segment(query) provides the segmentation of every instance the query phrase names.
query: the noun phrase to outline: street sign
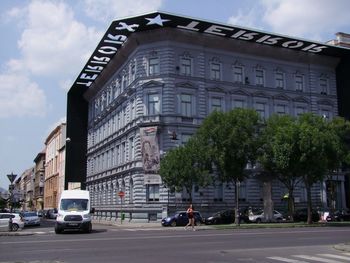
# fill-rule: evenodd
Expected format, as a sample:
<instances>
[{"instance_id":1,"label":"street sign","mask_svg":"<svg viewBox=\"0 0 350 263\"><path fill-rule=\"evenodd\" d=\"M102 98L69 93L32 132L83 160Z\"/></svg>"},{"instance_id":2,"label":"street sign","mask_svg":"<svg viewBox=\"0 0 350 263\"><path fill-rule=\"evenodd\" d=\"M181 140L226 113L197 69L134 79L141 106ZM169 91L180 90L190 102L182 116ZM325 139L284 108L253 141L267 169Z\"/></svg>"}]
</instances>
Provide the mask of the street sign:
<instances>
[{"instance_id":1,"label":"street sign","mask_svg":"<svg viewBox=\"0 0 350 263\"><path fill-rule=\"evenodd\" d=\"M126 195L125 194L123 191L119 191L118 194L119 197L122 198Z\"/></svg>"},{"instance_id":2,"label":"street sign","mask_svg":"<svg viewBox=\"0 0 350 263\"><path fill-rule=\"evenodd\" d=\"M16 178L18 176L16 174L10 173L12 174L8 174L7 176L11 183L12 184Z\"/></svg>"}]
</instances>

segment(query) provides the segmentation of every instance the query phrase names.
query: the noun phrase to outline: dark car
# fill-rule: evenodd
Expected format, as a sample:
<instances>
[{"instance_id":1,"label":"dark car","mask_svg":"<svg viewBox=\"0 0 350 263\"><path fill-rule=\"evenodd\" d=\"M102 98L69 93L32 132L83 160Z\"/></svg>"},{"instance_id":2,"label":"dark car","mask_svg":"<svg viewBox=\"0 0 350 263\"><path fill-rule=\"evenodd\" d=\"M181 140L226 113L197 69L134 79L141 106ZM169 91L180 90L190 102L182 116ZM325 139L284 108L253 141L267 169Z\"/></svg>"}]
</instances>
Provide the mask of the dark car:
<instances>
[{"instance_id":1,"label":"dark car","mask_svg":"<svg viewBox=\"0 0 350 263\"><path fill-rule=\"evenodd\" d=\"M209 217L205 219L205 224L209 225L214 224L230 224L235 222L235 210L225 210L218 212ZM248 223L250 222L249 218L246 213L246 212L240 209L239 211L240 215L239 213L240 224L242 222Z\"/></svg>"},{"instance_id":2,"label":"dark car","mask_svg":"<svg viewBox=\"0 0 350 263\"><path fill-rule=\"evenodd\" d=\"M342 210L338 211L332 212L326 217L326 221L328 222L332 221L336 221L340 222L341 221L350 221L350 211L348 210Z\"/></svg>"},{"instance_id":3,"label":"dark car","mask_svg":"<svg viewBox=\"0 0 350 263\"><path fill-rule=\"evenodd\" d=\"M296 210L293 216L294 222L306 222L307 220L308 213L307 212L307 208L304 208ZM314 222L318 222L320 219L320 217L317 211L313 210L312 211L312 221Z\"/></svg>"},{"instance_id":4,"label":"dark car","mask_svg":"<svg viewBox=\"0 0 350 263\"><path fill-rule=\"evenodd\" d=\"M53 209L48 209L46 212L45 217L49 219L56 219L58 212L59 211L55 208Z\"/></svg>"},{"instance_id":5,"label":"dark car","mask_svg":"<svg viewBox=\"0 0 350 263\"><path fill-rule=\"evenodd\" d=\"M179 226L183 226L187 225L189 221L188 216L186 211L183 211L175 213L175 215L164 218L163 218L161 222L162 226L174 226L172 227ZM198 211L194 211L193 214L194 214L195 224L196 225L198 226L205 222L204 221L201 215Z\"/></svg>"}]
</instances>

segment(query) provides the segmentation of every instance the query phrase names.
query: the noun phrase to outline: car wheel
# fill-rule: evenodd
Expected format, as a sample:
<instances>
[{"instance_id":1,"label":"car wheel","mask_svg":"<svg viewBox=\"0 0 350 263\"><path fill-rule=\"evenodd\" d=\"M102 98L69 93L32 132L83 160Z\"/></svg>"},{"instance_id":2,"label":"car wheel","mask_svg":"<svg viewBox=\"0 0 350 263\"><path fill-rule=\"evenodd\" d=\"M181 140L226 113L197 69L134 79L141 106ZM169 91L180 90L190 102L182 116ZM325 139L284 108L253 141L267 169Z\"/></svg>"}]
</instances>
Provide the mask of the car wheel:
<instances>
[{"instance_id":1,"label":"car wheel","mask_svg":"<svg viewBox=\"0 0 350 263\"><path fill-rule=\"evenodd\" d=\"M61 228L55 227L55 233L57 234L61 234L63 231Z\"/></svg>"},{"instance_id":2,"label":"car wheel","mask_svg":"<svg viewBox=\"0 0 350 263\"><path fill-rule=\"evenodd\" d=\"M256 220L256 224L257 222L258 224L262 222L261 218L257 218Z\"/></svg>"},{"instance_id":3,"label":"car wheel","mask_svg":"<svg viewBox=\"0 0 350 263\"><path fill-rule=\"evenodd\" d=\"M14 223L12 223L12 229L10 230L15 231L17 231L19 229L19 225Z\"/></svg>"},{"instance_id":4,"label":"car wheel","mask_svg":"<svg viewBox=\"0 0 350 263\"><path fill-rule=\"evenodd\" d=\"M171 226L174 227L176 226L176 221L172 221L174 222L171 222Z\"/></svg>"}]
</instances>

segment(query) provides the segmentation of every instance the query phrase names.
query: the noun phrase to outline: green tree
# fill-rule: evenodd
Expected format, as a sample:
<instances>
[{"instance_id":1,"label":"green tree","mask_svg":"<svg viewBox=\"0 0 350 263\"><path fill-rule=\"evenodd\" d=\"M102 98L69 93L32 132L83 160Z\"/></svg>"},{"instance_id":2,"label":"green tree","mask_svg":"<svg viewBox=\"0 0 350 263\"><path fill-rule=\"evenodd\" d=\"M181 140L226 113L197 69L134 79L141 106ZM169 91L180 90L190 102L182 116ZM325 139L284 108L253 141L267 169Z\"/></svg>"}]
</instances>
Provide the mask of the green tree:
<instances>
[{"instance_id":1,"label":"green tree","mask_svg":"<svg viewBox=\"0 0 350 263\"><path fill-rule=\"evenodd\" d=\"M350 164L350 122L341 117L337 117L332 119L329 123L329 129L337 134L340 141L337 149L329 154L328 162L327 166L329 171L327 176L330 182L331 186L331 190L330 197L333 204L336 197L336 190L335 183L332 179L333 174L337 174L346 168L346 166ZM336 209L332 205L331 209Z\"/></svg>"},{"instance_id":2,"label":"green tree","mask_svg":"<svg viewBox=\"0 0 350 263\"><path fill-rule=\"evenodd\" d=\"M294 207L294 189L301 180L301 176L298 165L300 153L297 146L298 130L294 118L288 115L273 115L268 119L260 137L261 145L259 152L258 162L262 167L264 177L270 179L270 180L277 179L282 182L288 191L288 211L291 218L293 219Z\"/></svg>"},{"instance_id":3,"label":"green tree","mask_svg":"<svg viewBox=\"0 0 350 263\"><path fill-rule=\"evenodd\" d=\"M198 130L196 135L201 143L201 145L205 145L206 150L213 165L214 170L217 172L219 180L223 182L231 182L235 184L236 192L236 199L238 198L237 194L238 188L237 183L244 180L248 175L246 171L247 164L255 162L257 147L258 149L258 134L260 123L260 119L258 114L255 110L249 109L235 109L228 112L221 112L215 111L206 118ZM237 208L237 200L236 201L236 210Z\"/></svg>"},{"instance_id":4,"label":"green tree","mask_svg":"<svg viewBox=\"0 0 350 263\"><path fill-rule=\"evenodd\" d=\"M299 145L300 155L299 162L303 180L307 192L308 224L312 224L312 211L311 188L313 184L324 179L329 172L339 166L340 162L337 158L340 157L341 145L341 141L339 136L337 133L325 119L320 116L311 113L307 113L300 116L298 120L299 134L298 147Z\"/></svg>"},{"instance_id":5,"label":"green tree","mask_svg":"<svg viewBox=\"0 0 350 263\"><path fill-rule=\"evenodd\" d=\"M165 185L169 188L170 192L182 191L184 187L190 196L190 200L192 201L192 187L196 185L200 187L205 187L211 183L211 178L206 159L206 153L195 138L191 138L185 145L170 150L161 161L160 166L160 170L159 172Z\"/></svg>"}]
</instances>

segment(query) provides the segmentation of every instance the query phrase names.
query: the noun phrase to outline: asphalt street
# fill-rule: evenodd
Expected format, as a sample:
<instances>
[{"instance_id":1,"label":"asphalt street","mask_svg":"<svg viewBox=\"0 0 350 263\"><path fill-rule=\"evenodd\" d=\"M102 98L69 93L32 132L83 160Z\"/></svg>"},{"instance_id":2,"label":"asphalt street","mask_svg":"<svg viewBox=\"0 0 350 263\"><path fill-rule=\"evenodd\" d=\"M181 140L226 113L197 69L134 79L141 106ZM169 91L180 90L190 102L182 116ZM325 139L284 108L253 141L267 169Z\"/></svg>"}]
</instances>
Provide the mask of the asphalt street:
<instances>
[{"instance_id":1,"label":"asphalt street","mask_svg":"<svg viewBox=\"0 0 350 263\"><path fill-rule=\"evenodd\" d=\"M350 232L350 227L329 227L265 229L216 230L198 226L197 231L185 231L182 227L172 228L153 227L147 228L135 228L95 225L93 233L89 234L84 234L73 232L57 235L52 232L43 230L44 234L17 236L0 236L0 262L128 262L141 262L145 263L162 262L220 263L229 262L326 262L330 263L350 261L350 253L337 250L333 245L349 242Z\"/></svg>"}]
</instances>

